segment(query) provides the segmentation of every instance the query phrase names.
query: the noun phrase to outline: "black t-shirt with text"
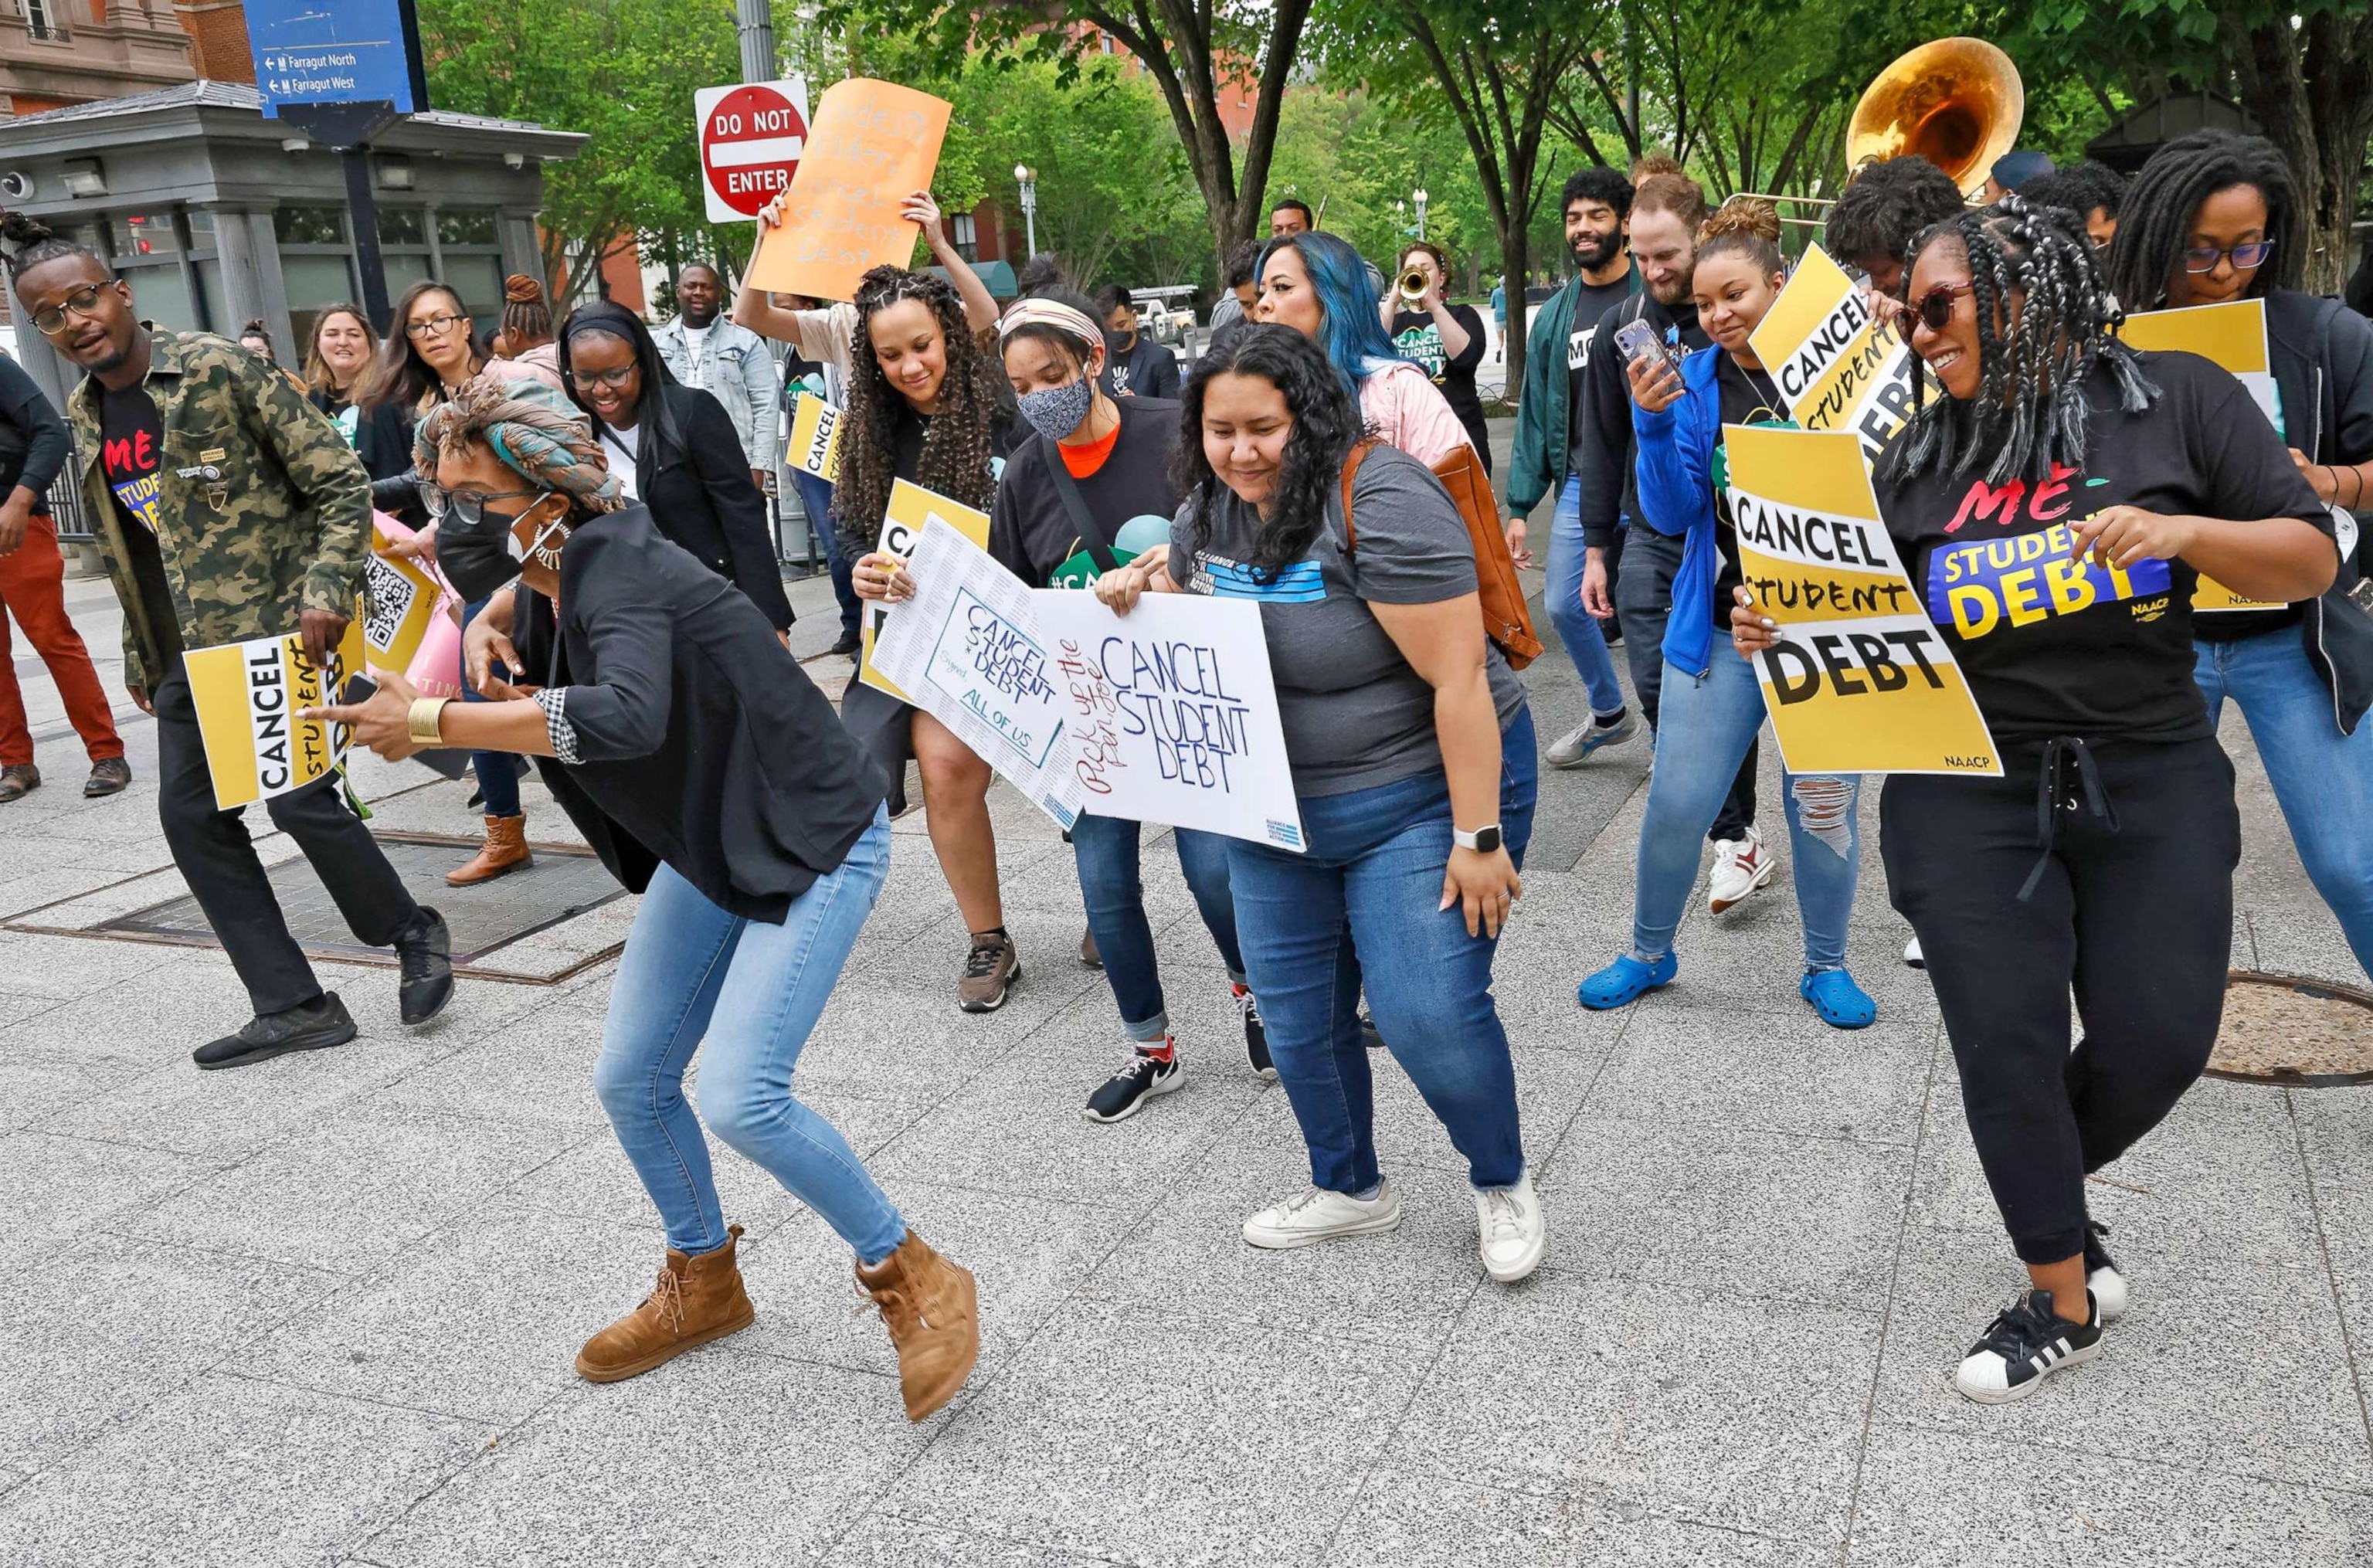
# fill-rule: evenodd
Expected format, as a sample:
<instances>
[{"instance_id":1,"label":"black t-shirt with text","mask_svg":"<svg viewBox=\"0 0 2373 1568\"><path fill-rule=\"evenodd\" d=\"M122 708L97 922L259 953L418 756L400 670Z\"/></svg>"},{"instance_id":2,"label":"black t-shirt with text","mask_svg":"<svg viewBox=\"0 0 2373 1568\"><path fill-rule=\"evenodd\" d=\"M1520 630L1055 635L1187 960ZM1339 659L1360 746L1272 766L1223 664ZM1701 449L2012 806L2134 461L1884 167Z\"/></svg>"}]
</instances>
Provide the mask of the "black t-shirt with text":
<instances>
[{"instance_id":1,"label":"black t-shirt with text","mask_svg":"<svg viewBox=\"0 0 2373 1568\"><path fill-rule=\"evenodd\" d=\"M1596 285L1577 277L1572 286L1575 292L1574 308L1569 322L1566 349L1569 381L1569 415L1565 438L1570 450L1578 436L1584 414L1587 383L1586 369L1592 357L1596 327L1607 311L1631 296L1636 274L1630 267L1614 284Z\"/></svg>"},{"instance_id":2,"label":"black t-shirt with text","mask_svg":"<svg viewBox=\"0 0 2373 1568\"><path fill-rule=\"evenodd\" d=\"M1427 372L1467 430L1479 453L1488 453L1490 447L1482 405L1478 392L1476 373L1484 353L1486 339L1480 315L1470 306L1451 303L1447 310L1467 335L1467 346L1455 356L1447 355L1439 325L1429 311L1402 310L1394 316L1390 333L1399 352Z\"/></svg>"},{"instance_id":3,"label":"black t-shirt with text","mask_svg":"<svg viewBox=\"0 0 2373 1568\"><path fill-rule=\"evenodd\" d=\"M164 441L161 416L144 382L119 391L99 387L102 470L117 510L128 562L140 598L139 612L158 643L158 652L169 664L183 649L179 621L163 568L158 537L171 523L161 515L161 472ZM162 679L161 669L151 679Z\"/></svg>"},{"instance_id":4,"label":"black t-shirt with text","mask_svg":"<svg viewBox=\"0 0 2373 1568\"><path fill-rule=\"evenodd\" d=\"M2036 741L2058 736L2168 743L2210 738L2215 733L2194 679L2194 568L2181 561L2138 561L2123 570L2095 564L2078 554L2071 525L2111 506L2236 521L2297 517L2331 534L2332 521L2241 383L2208 360L2187 353L2142 353L2142 371L2163 393L2142 413L2122 411L2111 370L2099 367L2086 387L2090 412L2084 462L2054 467L2047 479L1988 483L1981 471L1893 479L1882 462L1876 494L1916 593L1947 639L1998 742Z\"/></svg>"}]
</instances>

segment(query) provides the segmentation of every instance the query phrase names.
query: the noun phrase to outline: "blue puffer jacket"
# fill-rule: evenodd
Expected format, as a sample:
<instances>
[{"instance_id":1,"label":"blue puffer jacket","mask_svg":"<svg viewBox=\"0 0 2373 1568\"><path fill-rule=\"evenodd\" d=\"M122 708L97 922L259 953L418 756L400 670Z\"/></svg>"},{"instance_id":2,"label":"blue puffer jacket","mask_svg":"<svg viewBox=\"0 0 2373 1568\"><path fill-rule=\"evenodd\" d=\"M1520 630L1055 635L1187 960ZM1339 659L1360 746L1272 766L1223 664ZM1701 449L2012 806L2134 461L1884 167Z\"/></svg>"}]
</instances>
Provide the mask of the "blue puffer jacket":
<instances>
[{"instance_id":1,"label":"blue puffer jacket","mask_svg":"<svg viewBox=\"0 0 2373 1568\"><path fill-rule=\"evenodd\" d=\"M1665 656L1676 666L1701 677L1711 667L1711 651L1718 631L1714 596L1720 564L1711 464L1722 430L1716 371L1722 349L1711 346L1691 352L1680 363L1684 394L1670 408L1652 414L1632 404L1638 497L1642 518L1661 533L1685 536L1684 555L1673 583L1673 604L1662 644Z\"/></svg>"}]
</instances>

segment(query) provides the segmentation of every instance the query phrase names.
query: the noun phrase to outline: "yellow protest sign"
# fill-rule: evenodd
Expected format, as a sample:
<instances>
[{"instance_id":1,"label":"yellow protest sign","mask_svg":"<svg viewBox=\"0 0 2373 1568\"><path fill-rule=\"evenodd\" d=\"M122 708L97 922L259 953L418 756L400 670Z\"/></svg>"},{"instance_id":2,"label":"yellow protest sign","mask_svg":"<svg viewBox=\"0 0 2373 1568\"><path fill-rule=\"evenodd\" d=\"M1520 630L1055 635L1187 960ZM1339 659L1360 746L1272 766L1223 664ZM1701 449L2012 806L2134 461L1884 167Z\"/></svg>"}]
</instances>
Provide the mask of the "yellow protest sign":
<instances>
[{"instance_id":1,"label":"yellow protest sign","mask_svg":"<svg viewBox=\"0 0 2373 1568\"><path fill-rule=\"evenodd\" d=\"M410 667L438 613L441 591L438 582L412 561L382 555L390 541L374 526L373 553L366 560L366 582L357 619L362 629L363 662L371 668L404 672Z\"/></svg>"},{"instance_id":2,"label":"yellow protest sign","mask_svg":"<svg viewBox=\"0 0 2373 1568\"><path fill-rule=\"evenodd\" d=\"M1807 431L1850 431L1858 438L1866 462L1872 464L1911 415L1913 385L1923 369L1891 321L1874 315L1860 287L1818 246L1810 247L1748 342L1787 403L1790 418Z\"/></svg>"},{"instance_id":3,"label":"yellow protest sign","mask_svg":"<svg viewBox=\"0 0 2373 1568\"><path fill-rule=\"evenodd\" d=\"M2212 305L2140 313L2127 317L2118 332L2121 339L2140 351L2188 351L2211 360L2243 382L2279 436L2284 434L2284 419L2273 372L2263 299L2247 299ZM2195 614L2283 608L2280 604L2246 599L2204 575L2199 578L2192 604Z\"/></svg>"},{"instance_id":4,"label":"yellow protest sign","mask_svg":"<svg viewBox=\"0 0 2373 1568\"><path fill-rule=\"evenodd\" d=\"M836 484L839 460L838 446L841 410L821 397L804 393L796 396L793 419L787 446L786 465L795 471L802 472L832 484Z\"/></svg>"},{"instance_id":5,"label":"yellow protest sign","mask_svg":"<svg viewBox=\"0 0 2373 1568\"><path fill-rule=\"evenodd\" d=\"M903 561L910 559L927 524L935 519L948 523L978 547L987 548L990 521L989 515L901 478L894 482L876 550ZM866 601L861 624L861 649L858 679L902 701L910 701L908 695L876 667L873 655L880 630L891 610L877 601Z\"/></svg>"},{"instance_id":6,"label":"yellow protest sign","mask_svg":"<svg viewBox=\"0 0 2373 1568\"><path fill-rule=\"evenodd\" d=\"M1782 640L1757 657L1758 676L1785 766L1793 772L1816 774L1884 772L2001 775L2002 766L1988 727L1944 638L1924 612L1880 517L1857 433L1729 426L1724 433L1742 578L1764 614L1780 624ZM1734 649L1717 646L1713 658L1735 657Z\"/></svg>"},{"instance_id":7,"label":"yellow protest sign","mask_svg":"<svg viewBox=\"0 0 2373 1568\"><path fill-rule=\"evenodd\" d=\"M900 214L905 197L930 185L953 107L947 100L889 82L854 76L830 87L821 97L789 185L779 227L763 227L745 275L745 286L835 300L851 299L864 273L877 264L906 265L919 228Z\"/></svg>"},{"instance_id":8,"label":"yellow protest sign","mask_svg":"<svg viewBox=\"0 0 2373 1568\"><path fill-rule=\"evenodd\" d=\"M305 655L300 635L263 638L186 652L184 666L200 728L218 809L230 810L303 788L334 770L346 754L350 735L345 726L293 719L298 710L334 698L363 657L362 621L352 621L325 676Z\"/></svg>"}]
</instances>

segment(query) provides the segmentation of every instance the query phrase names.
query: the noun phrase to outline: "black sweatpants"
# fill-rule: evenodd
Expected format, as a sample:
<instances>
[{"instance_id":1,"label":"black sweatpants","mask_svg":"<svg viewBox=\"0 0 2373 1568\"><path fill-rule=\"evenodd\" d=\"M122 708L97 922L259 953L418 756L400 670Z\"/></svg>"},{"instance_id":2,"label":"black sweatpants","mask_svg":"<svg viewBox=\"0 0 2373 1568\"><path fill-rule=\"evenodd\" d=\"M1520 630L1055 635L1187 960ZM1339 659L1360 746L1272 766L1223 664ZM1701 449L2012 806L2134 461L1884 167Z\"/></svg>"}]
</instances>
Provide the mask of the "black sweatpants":
<instances>
[{"instance_id":1,"label":"black sweatpants","mask_svg":"<svg viewBox=\"0 0 2373 1568\"><path fill-rule=\"evenodd\" d=\"M2213 738L2172 744L2107 743L2081 753L2065 743L2006 746L2003 778L1893 775L1882 794L1882 849L1892 905L1916 930L1959 1070L1968 1124L2016 1254L2029 1265L2063 1261L2082 1250L2087 1216L2083 1177L2112 1161L2161 1121L2205 1067L2218 1031L2230 951L2233 873L2240 851L2232 765ZM2068 1000L2072 986L2084 1036L2072 1051ZM2039 825L2039 787L2048 790L2050 829Z\"/></svg>"},{"instance_id":2,"label":"black sweatpants","mask_svg":"<svg viewBox=\"0 0 2373 1568\"><path fill-rule=\"evenodd\" d=\"M301 1005L322 994L308 961L291 934L249 835L242 810L218 811L192 695L178 660L171 674L150 694L158 725L160 820L173 857L261 1015ZM273 823L293 838L333 898L357 940L368 946L390 946L420 908L365 825L345 802L335 775L264 802Z\"/></svg>"},{"instance_id":3,"label":"black sweatpants","mask_svg":"<svg viewBox=\"0 0 2373 1568\"><path fill-rule=\"evenodd\" d=\"M1610 591L1636 696L1652 732L1657 721L1664 662L1662 641L1671 611L1673 585L1685 546L1682 538L1662 534L1644 523L1636 523L1618 533L1618 546L1608 551L1609 569L1614 575ZM1759 736L1750 746L1708 837L1709 841L1740 839L1755 818ZM1727 656L1727 650L1717 646L1715 656Z\"/></svg>"}]
</instances>

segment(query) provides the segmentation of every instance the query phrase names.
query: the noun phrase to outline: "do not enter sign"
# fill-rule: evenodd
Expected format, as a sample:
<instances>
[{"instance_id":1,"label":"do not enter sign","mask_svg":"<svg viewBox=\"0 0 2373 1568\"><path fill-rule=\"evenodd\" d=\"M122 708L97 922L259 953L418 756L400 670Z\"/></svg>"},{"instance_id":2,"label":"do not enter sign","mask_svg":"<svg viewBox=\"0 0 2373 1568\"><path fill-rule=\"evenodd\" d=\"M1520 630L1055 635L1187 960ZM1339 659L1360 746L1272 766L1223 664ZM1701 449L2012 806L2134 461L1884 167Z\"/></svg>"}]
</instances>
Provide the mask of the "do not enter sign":
<instances>
[{"instance_id":1,"label":"do not enter sign","mask_svg":"<svg viewBox=\"0 0 2373 1568\"><path fill-rule=\"evenodd\" d=\"M772 83L704 88L696 94L696 123L704 177L707 215L713 223L753 218L766 203L788 187L801 155L807 132L807 99L804 80L797 77Z\"/></svg>"}]
</instances>

